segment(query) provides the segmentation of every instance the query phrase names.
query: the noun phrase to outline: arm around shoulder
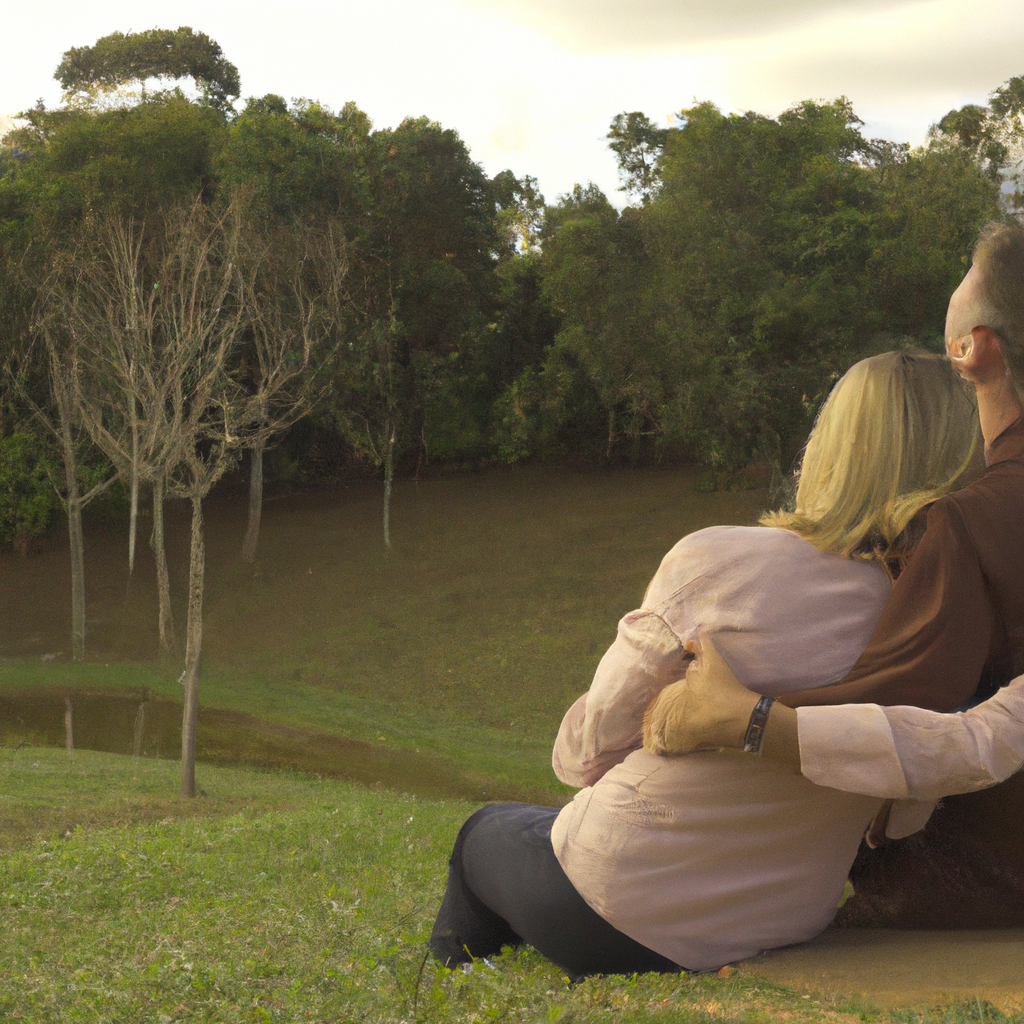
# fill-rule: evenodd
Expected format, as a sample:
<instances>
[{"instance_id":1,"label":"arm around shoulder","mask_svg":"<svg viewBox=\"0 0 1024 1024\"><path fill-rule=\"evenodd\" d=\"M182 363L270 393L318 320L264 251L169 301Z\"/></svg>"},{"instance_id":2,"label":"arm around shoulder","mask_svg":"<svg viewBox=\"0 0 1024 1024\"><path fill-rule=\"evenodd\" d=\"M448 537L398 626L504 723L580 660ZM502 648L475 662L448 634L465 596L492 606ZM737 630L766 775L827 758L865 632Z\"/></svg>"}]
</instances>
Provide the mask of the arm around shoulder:
<instances>
[{"instance_id":1,"label":"arm around shoulder","mask_svg":"<svg viewBox=\"0 0 1024 1024\"><path fill-rule=\"evenodd\" d=\"M798 719L802 773L816 784L877 797L928 801L952 794L979 791L1003 781L1024 766L1024 676L1018 677L983 704L962 713L941 713L910 706L847 705L799 708Z\"/></svg>"}]
</instances>

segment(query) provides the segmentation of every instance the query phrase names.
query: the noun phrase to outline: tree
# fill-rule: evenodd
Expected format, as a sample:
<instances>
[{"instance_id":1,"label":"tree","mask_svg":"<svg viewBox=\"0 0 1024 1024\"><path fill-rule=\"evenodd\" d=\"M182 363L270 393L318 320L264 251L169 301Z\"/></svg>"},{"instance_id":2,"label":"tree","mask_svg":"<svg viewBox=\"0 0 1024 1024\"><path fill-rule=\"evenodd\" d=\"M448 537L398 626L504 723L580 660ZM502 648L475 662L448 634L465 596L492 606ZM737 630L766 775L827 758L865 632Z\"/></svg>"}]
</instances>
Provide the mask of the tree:
<instances>
[{"instance_id":1,"label":"tree","mask_svg":"<svg viewBox=\"0 0 1024 1024\"><path fill-rule=\"evenodd\" d=\"M561 323L541 371L528 366L501 400L503 441L510 457L529 453L531 435L544 444L552 416L561 419L560 432L594 414L580 385L590 387L605 421L605 458L627 441L630 456L677 450L727 474L756 460L772 462L794 453L834 375L863 355L896 344L931 344L937 319L981 223L999 211L995 187L964 149L943 144L910 153L909 147L864 138L851 104L841 98L831 103L801 102L774 119L757 114L724 115L709 103L682 110L654 162L645 157L630 165L638 174L654 166L661 180L640 206L617 213L597 190L578 188L547 211L540 262L544 294ZM613 125L616 151L629 157L645 123L622 114Z\"/></svg>"},{"instance_id":2,"label":"tree","mask_svg":"<svg viewBox=\"0 0 1024 1024\"><path fill-rule=\"evenodd\" d=\"M669 135L669 129L658 128L643 112L619 113L613 120L607 135L609 146L617 156L622 191L640 198L641 202L646 203L653 197L659 187L661 176L659 161Z\"/></svg>"},{"instance_id":3,"label":"tree","mask_svg":"<svg viewBox=\"0 0 1024 1024\"><path fill-rule=\"evenodd\" d=\"M269 347L287 340L295 353L302 350L301 338L318 332L320 346L328 339L324 327L342 320L340 283L349 259L349 251L366 228L368 199L365 160L370 123L366 115L350 102L337 115L323 105L297 100L290 109L281 97L270 95L248 101L245 110L230 126L228 142L216 162L221 193L246 192L251 217L263 224L262 231L272 238L270 258L263 261L254 308L258 308L245 358L247 365L258 365ZM263 450L258 446L250 450L249 518L241 557L249 562L255 555L262 504ZM320 357L318 364L325 369L332 361ZM333 311L324 319L328 306Z\"/></svg>"},{"instance_id":4,"label":"tree","mask_svg":"<svg viewBox=\"0 0 1024 1024\"><path fill-rule=\"evenodd\" d=\"M44 288L37 305L37 336L41 341L38 354L44 363L49 385L49 401L45 404L35 402L26 389L21 391L37 419L57 445L63 467L63 487L51 470L50 480L66 512L68 521L72 592L72 624L71 647L73 660L83 660L85 656L86 630L84 547L82 516L84 508L110 486L117 477L104 467L89 473L83 451L86 441L76 399L76 381L78 370L78 353L74 337L65 333L66 326L47 303L48 290Z\"/></svg>"},{"instance_id":5,"label":"tree","mask_svg":"<svg viewBox=\"0 0 1024 1024\"><path fill-rule=\"evenodd\" d=\"M386 547L390 545L389 515L391 488L397 462L407 452L417 452L417 462L427 462L433 443L444 445L451 433L481 428L465 423L465 408L452 398L451 382L484 331L493 283L492 270L500 247L495 208L489 182L456 133L426 119L407 119L395 129L372 134L367 157L369 208L366 224L353 247L352 320L335 384L333 409L339 427L349 442L383 468L385 488L384 517Z\"/></svg>"},{"instance_id":6,"label":"tree","mask_svg":"<svg viewBox=\"0 0 1024 1024\"><path fill-rule=\"evenodd\" d=\"M537 179L529 175L519 179L509 170L503 170L492 178L490 184L493 200L497 209L497 225L499 234L505 242L505 249L499 254L504 262L514 255L524 255L538 251L545 213L545 200L539 189Z\"/></svg>"},{"instance_id":7,"label":"tree","mask_svg":"<svg viewBox=\"0 0 1024 1024\"><path fill-rule=\"evenodd\" d=\"M227 196L243 188L250 196L251 209L274 224L308 223L312 218L337 217L353 240L364 226L369 200L365 163L371 124L367 115L353 103L346 103L338 113L319 103L298 100L290 108L281 97L270 95L248 100L245 109L228 127L226 143L216 159L215 170L220 191Z\"/></svg>"},{"instance_id":8,"label":"tree","mask_svg":"<svg viewBox=\"0 0 1024 1024\"><path fill-rule=\"evenodd\" d=\"M256 423L250 443L250 483L248 521L242 551L243 561L253 562L258 541L263 497L263 457L267 440L311 409L324 383L312 367L329 365L348 299L344 286L348 271L347 247L342 225L334 217L314 226L297 224L247 233L240 256L243 267L240 298L247 308L248 338L242 350L239 379L256 396Z\"/></svg>"},{"instance_id":9,"label":"tree","mask_svg":"<svg viewBox=\"0 0 1024 1024\"><path fill-rule=\"evenodd\" d=\"M150 78L167 79L192 78L202 93L203 102L223 113L229 112L231 101L240 95L240 82L237 68L227 60L218 44L208 36L184 26L174 30L152 29L144 32L123 34L116 32L101 38L92 46L72 48L65 52L54 76L64 89L66 103L77 97L91 98L98 92L109 91L130 83L143 83Z\"/></svg>"},{"instance_id":10,"label":"tree","mask_svg":"<svg viewBox=\"0 0 1024 1024\"><path fill-rule=\"evenodd\" d=\"M156 96L134 106L104 110L37 107L25 113L27 125L16 133L31 156L0 180L0 217L24 230L23 247L31 247L41 233L70 245L84 217L109 211L144 218L176 204L188 203L198 191L212 199L215 185L214 163L227 138L227 127L218 112L173 94Z\"/></svg>"},{"instance_id":11,"label":"tree","mask_svg":"<svg viewBox=\"0 0 1024 1024\"><path fill-rule=\"evenodd\" d=\"M0 440L0 540L13 543L15 548L23 557L27 556L31 538L44 533L50 522L57 503L51 481L56 467L50 466L38 437L20 430Z\"/></svg>"},{"instance_id":12,"label":"tree","mask_svg":"<svg viewBox=\"0 0 1024 1024\"><path fill-rule=\"evenodd\" d=\"M952 148L967 156L998 186L1007 181L1019 181L1021 162L1024 157L1024 76L1015 76L991 93L988 105L970 104L950 111L930 128L930 149L948 150ZM1011 206L1022 206L1019 186L1012 198Z\"/></svg>"},{"instance_id":13,"label":"tree","mask_svg":"<svg viewBox=\"0 0 1024 1024\"><path fill-rule=\"evenodd\" d=\"M77 396L94 439L144 479L165 481L169 490L189 500L192 512L186 640L181 793L188 798L195 793L194 759L203 627L202 611L205 574L203 500L244 448L259 444L294 421L305 408L289 389L305 370L309 347L297 355L283 347L267 350L265 361L242 377L239 361L247 331L253 329L252 299L260 294L258 282L267 248L248 240L244 201L237 200L218 215L197 200L189 206L169 209L157 225L142 225L121 218L96 225L92 236L48 292L53 309L78 343Z\"/></svg>"},{"instance_id":14,"label":"tree","mask_svg":"<svg viewBox=\"0 0 1024 1024\"><path fill-rule=\"evenodd\" d=\"M161 267L152 281L144 281L144 268L153 246L146 246L146 229L116 215L112 218L88 219L82 227L73 250L58 261L44 296L51 322L62 326L68 337L50 342L55 354L67 349L75 355L65 374L68 406L73 406L89 434L130 486L129 571L133 568L139 491L143 482L153 488L153 546L157 571L160 643L165 652L173 649L175 640L163 527L164 493L168 476L181 458L182 432L179 425L184 403L181 390L190 368L180 359L188 350L164 343L159 334Z\"/></svg>"}]
</instances>

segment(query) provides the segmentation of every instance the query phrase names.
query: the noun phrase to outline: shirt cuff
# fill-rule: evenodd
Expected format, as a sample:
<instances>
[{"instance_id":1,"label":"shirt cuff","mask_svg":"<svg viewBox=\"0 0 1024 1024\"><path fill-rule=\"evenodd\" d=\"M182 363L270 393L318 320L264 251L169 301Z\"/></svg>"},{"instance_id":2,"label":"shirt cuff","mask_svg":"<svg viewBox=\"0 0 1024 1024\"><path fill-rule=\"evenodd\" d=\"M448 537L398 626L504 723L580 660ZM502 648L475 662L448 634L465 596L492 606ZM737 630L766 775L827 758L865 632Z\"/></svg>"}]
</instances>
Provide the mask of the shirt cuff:
<instances>
[{"instance_id":1,"label":"shirt cuff","mask_svg":"<svg viewBox=\"0 0 1024 1024\"><path fill-rule=\"evenodd\" d=\"M882 708L875 704L849 704L832 706L806 706L797 709L802 774L815 784L848 792L883 798L904 798L909 796L907 782L897 752L889 722Z\"/></svg>"}]
</instances>

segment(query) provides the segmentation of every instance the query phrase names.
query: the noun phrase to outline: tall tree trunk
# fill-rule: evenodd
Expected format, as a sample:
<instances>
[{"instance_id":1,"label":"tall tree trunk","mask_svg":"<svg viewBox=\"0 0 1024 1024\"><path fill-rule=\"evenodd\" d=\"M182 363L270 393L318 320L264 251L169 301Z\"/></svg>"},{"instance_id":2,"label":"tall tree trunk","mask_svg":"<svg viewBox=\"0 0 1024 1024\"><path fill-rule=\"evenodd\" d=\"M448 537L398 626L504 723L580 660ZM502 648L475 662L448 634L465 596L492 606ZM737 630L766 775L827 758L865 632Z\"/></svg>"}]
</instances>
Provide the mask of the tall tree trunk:
<instances>
[{"instance_id":1,"label":"tall tree trunk","mask_svg":"<svg viewBox=\"0 0 1024 1024\"><path fill-rule=\"evenodd\" d=\"M71 700L70 696L65 696L65 729L66 749L69 754L73 754L74 747L73 738L73 713Z\"/></svg>"},{"instance_id":2,"label":"tall tree trunk","mask_svg":"<svg viewBox=\"0 0 1024 1024\"><path fill-rule=\"evenodd\" d=\"M141 702L137 711L133 732L133 757L141 757L145 731L145 714L146 702Z\"/></svg>"},{"instance_id":3,"label":"tall tree trunk","mask_svg":"<svg viewBox=\"0 0 1024 1024\"><path fill-rule=\"evenodd\" d=\"M135 399L132 395L131 405L132 455L130 477L130 516L129 539L129 577L133 574L136 540L138 513L139 482L138 463L138 423Z\"/></svg>"},{"instance_id":4,"label":"tall tree trunk","mask_svg":"<svg viewBox=\"0 0 1024 1024\"><path fill-rule=\"evenodd\" d=\"M192 508L188 610L187 623L185 685L182 737L182 758L180 796L192 799L195 795L195 745L198 705L198 690L201 662L202 624L202 609L205 567L205 552L202 505L202 497L194 493L191 500Z\"/></svg>"},{"instance_id":5,"label":"tall tree trunk","mask_svg":"<svg viewBox=\"0 0 1024 1024\"><path fill-rule=\"evenodd\" d=\"M615 411L612 407L609 411L607 446L606 449L606 460L610 460L615 440Z\"/></svg>"},{"instance_id":6,"label":"tall tree trunk","mask_svg":"<svg viewBox=\"0 0 1024 1024\"><path fill-rule=\"evenodd\" d=\"M260 437L250 451L250 477L248 519L247 531L243 543L242 556L243 562L250 563L254 561L260 529L263 489L263 458L265 442Z\"/></svg>"},{"instance_id":7,"label":"tall tree trunk","mask_svg":"<svg viewBox=\"0 0 1024 1024\"><path fill-rule=\"evenodd\" d=\"M71 643L73 660L83 660L85 653L85 635L84 546L82 523L82 503L78 484L76 460L70 426L66 414L61 410L61 442L67 492L66 501L68 521L72 585L72 630Z\"/></svg>"},{"instance_id":8,"label":"tall tree trunk","mask_svg":"<svg viewBox=\"0 0 1024 1024\"><path fill-rule=\"evenodd\" d=\"M390 534L390 510L394 465L395 433L392 429L385 444L384 460L385 478L383 517L383 528L385 548L389 551L391 547Z\"/></svg>"},{"instance_id":9,"label":"tall tree trunk","mask_svg":"<svg viewBox=\"0 0 1024 1024\"><path fill-rule=\"evenodd\" d=\"M80 502L77 496L73 497L69 495L67 504L71 565L72 587L72 656L74 660L84 660L86 627L85 617L84 566L84 545Z\"/></svg>"},{"instance_id":10,"label":"tall tree trunk","mask_svg":"<svg viewBox=\"0 0 1024 1024\"><path fill-rule=\"evenodd\" d=\"M176 644L175 632L171 605L169 575L166 557L164 526L164 478L159 476L153 481L153 530L150 543L155 555L158 592L159 614L159 633L161 649L171 652Z\"/></svg>"}]
</instances>

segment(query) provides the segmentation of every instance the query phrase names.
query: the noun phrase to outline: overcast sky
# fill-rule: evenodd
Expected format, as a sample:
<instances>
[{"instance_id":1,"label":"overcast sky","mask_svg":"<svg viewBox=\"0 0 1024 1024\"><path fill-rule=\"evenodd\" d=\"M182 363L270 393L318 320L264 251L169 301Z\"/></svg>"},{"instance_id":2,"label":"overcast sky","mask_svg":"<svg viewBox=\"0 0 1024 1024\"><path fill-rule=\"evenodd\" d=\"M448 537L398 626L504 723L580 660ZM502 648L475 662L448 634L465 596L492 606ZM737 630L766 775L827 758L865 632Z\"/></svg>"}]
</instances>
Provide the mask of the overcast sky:
<instances>
[{"instance_id":1,"label":"overcast sky","mask_svg":"<svg viewBox=\"0 0 1024 1024\"><path fill-rule=\"evenodd\" d=\"M921 144L929 125L964 102L981 102L1008 77L1024 73L1023 0L695 0L297 0L274 4L225 0L98 0L73 5L64 0L37 0L8 6L0 19L6 44L0 66L0 113L15 113L42 97L51 105L61 98L52 74L66 48L89 44L109 32L189 25L214 37L240 72L244 96L274 93L317 99L335 108L352 99L382 128L422 114L457 130L490 175L504 168L536 176L549 202L578 182L595 181L613 198L618 184L615 163L603 136L618 111L641 110L657 122L697 100L711 100L725 111L755 110L772 116L803 98L830 99L845 93L865 122L868 135Z\"/></svg>"}]
</instances>

